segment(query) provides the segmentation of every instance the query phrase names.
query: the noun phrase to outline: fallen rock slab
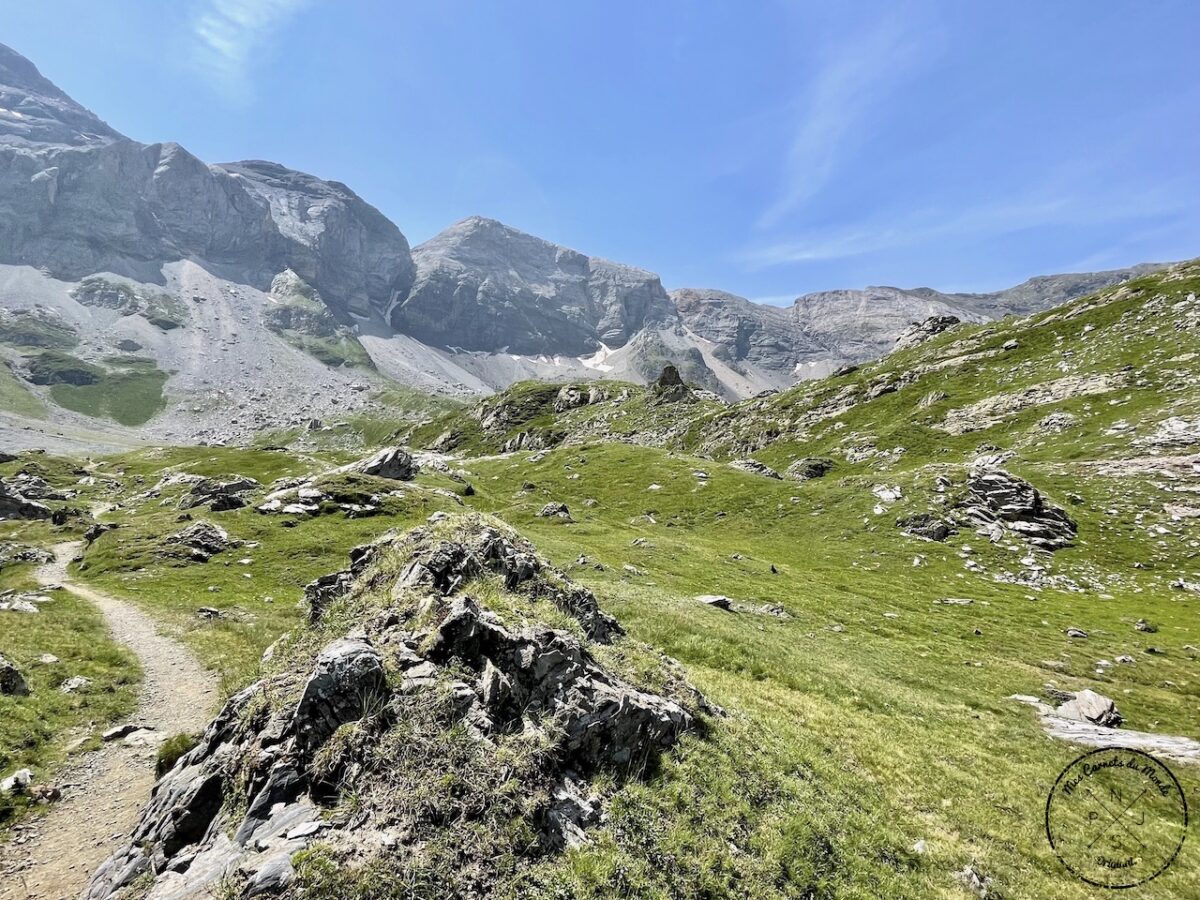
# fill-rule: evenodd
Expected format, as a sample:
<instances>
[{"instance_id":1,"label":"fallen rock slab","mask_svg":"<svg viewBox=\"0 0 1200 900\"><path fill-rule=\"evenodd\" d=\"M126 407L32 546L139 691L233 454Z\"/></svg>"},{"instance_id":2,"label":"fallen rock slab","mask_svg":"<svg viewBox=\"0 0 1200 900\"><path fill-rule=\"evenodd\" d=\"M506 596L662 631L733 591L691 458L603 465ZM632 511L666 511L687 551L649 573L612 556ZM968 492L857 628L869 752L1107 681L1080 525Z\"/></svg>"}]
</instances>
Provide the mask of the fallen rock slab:
<instances>
[{"instance_id":1,"label":"fallen rock slab","mask_svg":"<svg viewBox=\"0 0 1200 900\"><path fill-rule=\"evenodd\" d=\"M1043 728L1051 737L1100 748L1124 748L1140 750L1164 760L1200 764L1200 741L1187 737L1136 731L1099 725L1092 722L1066 718L1058 714L1057 710L1032 695L1012 695L1009 699L1031 706L1040 714Z\"/></svg>"}]
</instances>

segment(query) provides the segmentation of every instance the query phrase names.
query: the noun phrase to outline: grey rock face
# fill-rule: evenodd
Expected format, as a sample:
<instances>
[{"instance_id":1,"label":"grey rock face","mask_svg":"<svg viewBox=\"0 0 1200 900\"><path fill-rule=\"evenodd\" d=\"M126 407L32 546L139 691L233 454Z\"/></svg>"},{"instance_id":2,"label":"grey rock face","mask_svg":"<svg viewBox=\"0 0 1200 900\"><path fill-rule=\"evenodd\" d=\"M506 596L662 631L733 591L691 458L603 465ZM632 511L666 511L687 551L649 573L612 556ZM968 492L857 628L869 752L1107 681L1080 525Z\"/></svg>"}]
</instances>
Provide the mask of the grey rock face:
<instances>
[{"instance_id":1,"label":"grey rock face","mask_svg":"<svg viewBox=\"0 0 1200 900\"><path fill-rule=\"evenodd\" d=\"M920 322L912 324L899 335L893 348L894 351L904 350L918 345L960 324L962 320L953 315L937 315L931 316Z\"/></svg>"},{"instance_id":2,"label":"grey rock face","mask_svg":"<svg viewBox=\"0 0 1200 900\"><path fill-rule=\"evenodd\" d=\"M264 290L275 274L289 268L320 290L333 310L342 317L382 309L411 286L414 269L407 241L393 224L342 184L324 181L271 163L251 161L218 166L205 164L176 143L145 145L122 137L43 78L29 61L0 45L0 105L11 112L0 113L0 262L44 267L54 275L72 280L105 270L147 282L160 280L162 263L185 258L194 259Z\"/></svg>"},{"instance_id":3,"label":"grey rock face","mask_svg":"<svg viewBox=\"0 0 1200 900\"><path fill-rule=\"evenodd\" d=\"M521 232L493 220L473 217L456 224L412 251L418 272L411 293L390 310L391 327L432 345L478 351L579 356L596 352L602 343L612 348L622 347L646 325L674 317L674 309L657 276L646 271L587 256Z\"/></svg>"},{"instance_id":4,"label":"grey rock face","mask_svg":"<svg viewBox=\"0 0 1200 900\"><path fill-rule=\"evenodd\" d=\"M735 367L747 363L780 373L791 373L807 349L801 326L788 310L753 302L730 293L713 290L683 289L671 292L671 297L685 326L699 336L716 344L715 356Z\"/></svg>"},{"instance_id":5,"label":"grey rock face","mask_svg":"<svg viewBox=\"0 0 1200 900\"><path fill-rule=\"evenodd\" d=\"M0 44L0 109L0 139L70 145L79 145L120 138L121 136L89 111L80 106L43 76L31 62L6 46Z\"/></svg>"}]
</instances>

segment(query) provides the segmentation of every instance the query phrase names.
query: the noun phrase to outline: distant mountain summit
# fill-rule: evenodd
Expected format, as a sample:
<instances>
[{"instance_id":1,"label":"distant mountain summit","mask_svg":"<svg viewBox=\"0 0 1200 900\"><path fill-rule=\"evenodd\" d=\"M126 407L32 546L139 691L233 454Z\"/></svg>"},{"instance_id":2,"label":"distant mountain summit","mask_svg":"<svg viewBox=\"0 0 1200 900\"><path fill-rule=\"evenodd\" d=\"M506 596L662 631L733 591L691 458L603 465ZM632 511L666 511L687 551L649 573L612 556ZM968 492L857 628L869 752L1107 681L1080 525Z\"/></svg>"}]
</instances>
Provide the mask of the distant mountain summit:
<instances>
[{"instance_id":1,"label":"distant mountain summit","mask_svg":"<svg viewBox=\"0 0 1200 900\"><path fill-rule=\"evenodd\" d=\"M993 294L945 294L928 289L873 288L805 295L785 309L761 305L719 290L666 291L655 273L577 252L487 218L469 217L412 250L397 225L347 187L264 160L208 165L176 143L141 144L120 134L45 78L29 60L0 44L0 357L17 382L0 415L0 440L36 441L61 425L82 433L114 429L112 408L124 410L118 424L146 438L178 440L241 440L260 431L373 408L369 397L396 382L452 396L486 393L528 378L561 381L602 377L648 382L670 363L688 380L733 400L884 354L907 325L935 314L973 320L1042 309L1150 268L1045 277ZM134 412L92 395L127 384L133 366L160 391ZM54 426L23 434L23 418L40 409ZM57 386L47 367L72 379L87 371L88 385Z\"/></svg>"},{"instance_id":2,"label":"distant mountain summit","mask_svg":"<svg viewBox=\"0 0 1200 900\"><path fill-rule=\"evenodd\" d=\"M432 345L470 350L521 354L582 356L593 354L603 347L622 348L640 331L672 319L676 312L657 275L644 270L592 257L532 236L491 219L471 217L452 226L413 250L417 273L411 292L392 306L389 319L393 328Z\"/></svg>"}]
</instances>

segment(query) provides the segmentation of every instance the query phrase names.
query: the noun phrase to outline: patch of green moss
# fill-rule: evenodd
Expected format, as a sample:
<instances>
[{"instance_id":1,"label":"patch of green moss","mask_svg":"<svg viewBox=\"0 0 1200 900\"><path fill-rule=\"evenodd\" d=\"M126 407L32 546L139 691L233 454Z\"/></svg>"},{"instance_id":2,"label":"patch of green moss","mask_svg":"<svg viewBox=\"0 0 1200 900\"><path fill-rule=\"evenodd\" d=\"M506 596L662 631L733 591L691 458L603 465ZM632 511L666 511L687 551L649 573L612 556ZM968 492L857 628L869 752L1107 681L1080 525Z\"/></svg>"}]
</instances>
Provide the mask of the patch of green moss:
<instances>
[{"instance_id":1,"label":"patch of green moss","mask_svg":"<svg viewBox=\"0 0 1200 900\"><path fill-rule=\"evenodd\" d=\"M79 340L75 330L60 318L41 310L0 311L0 342L19 348L68 349L77 345Z\"/></svg>"},{"instance_id":2,"label":"patch of green moss","mask_svg":"<svg viewBox=\"0 0 1200 900\"><path fill-rule=\"evenodd\" d=\"M374 363L351 329L340 324L311 289L300 283L295 292L282 299L276 299L264 310L263 320L267 328L297 348L329 366L374 369Z\"/></svg>"},{"instance_id":3,"label":"patch of green moss","mask_svg":"<svg viewBox=\"0 0 1200 900\"><path fill-rule=\"evenodd\" d=\"M106 369L61 353L49 351L28 360L29 380L36 384L49 385L51 399L60 406L92 417L113 419L123 425L134 426L143 424L166 406L162 390L168 376L153 361L135 358L124 360L112 369Z\"/></svg>"}]
</instances>

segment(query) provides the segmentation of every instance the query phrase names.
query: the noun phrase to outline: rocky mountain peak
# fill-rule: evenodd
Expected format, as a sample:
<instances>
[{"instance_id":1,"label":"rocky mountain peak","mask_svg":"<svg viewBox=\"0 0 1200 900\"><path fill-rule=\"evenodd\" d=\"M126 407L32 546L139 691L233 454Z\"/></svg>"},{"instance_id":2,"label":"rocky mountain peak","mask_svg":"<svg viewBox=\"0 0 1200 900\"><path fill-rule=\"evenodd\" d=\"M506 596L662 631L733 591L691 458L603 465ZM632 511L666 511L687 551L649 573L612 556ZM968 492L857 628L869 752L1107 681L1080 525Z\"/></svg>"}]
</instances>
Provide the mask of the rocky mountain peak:
<instances>
[{"instance_id":1,"label":"rocky mountain peak","mask_svg":"<svg viewBox=\"0 0 1200 900\"><path fill-rule=\"evenodd\" d=\"M465 350L531 355L579 356L596 352L601 346L622 347L646 325L674 318L674 307L656 274L589 256L487 218L471 217L455 224L412 251L418 274L411 294L391 308L391 327L431 344Z\"/></svg>"},{"instance_id":2,"label":"rocky mountain peak","mask_svg":"<svg viewBox=\"0 0 1200 900\"><path fill-rule=\"evenodd\" d=\"M122 136L44 77L32 62L4 44L0 44L0 141L18 141L78 145L118 139Z\"/></svg>"}]
</instances>

